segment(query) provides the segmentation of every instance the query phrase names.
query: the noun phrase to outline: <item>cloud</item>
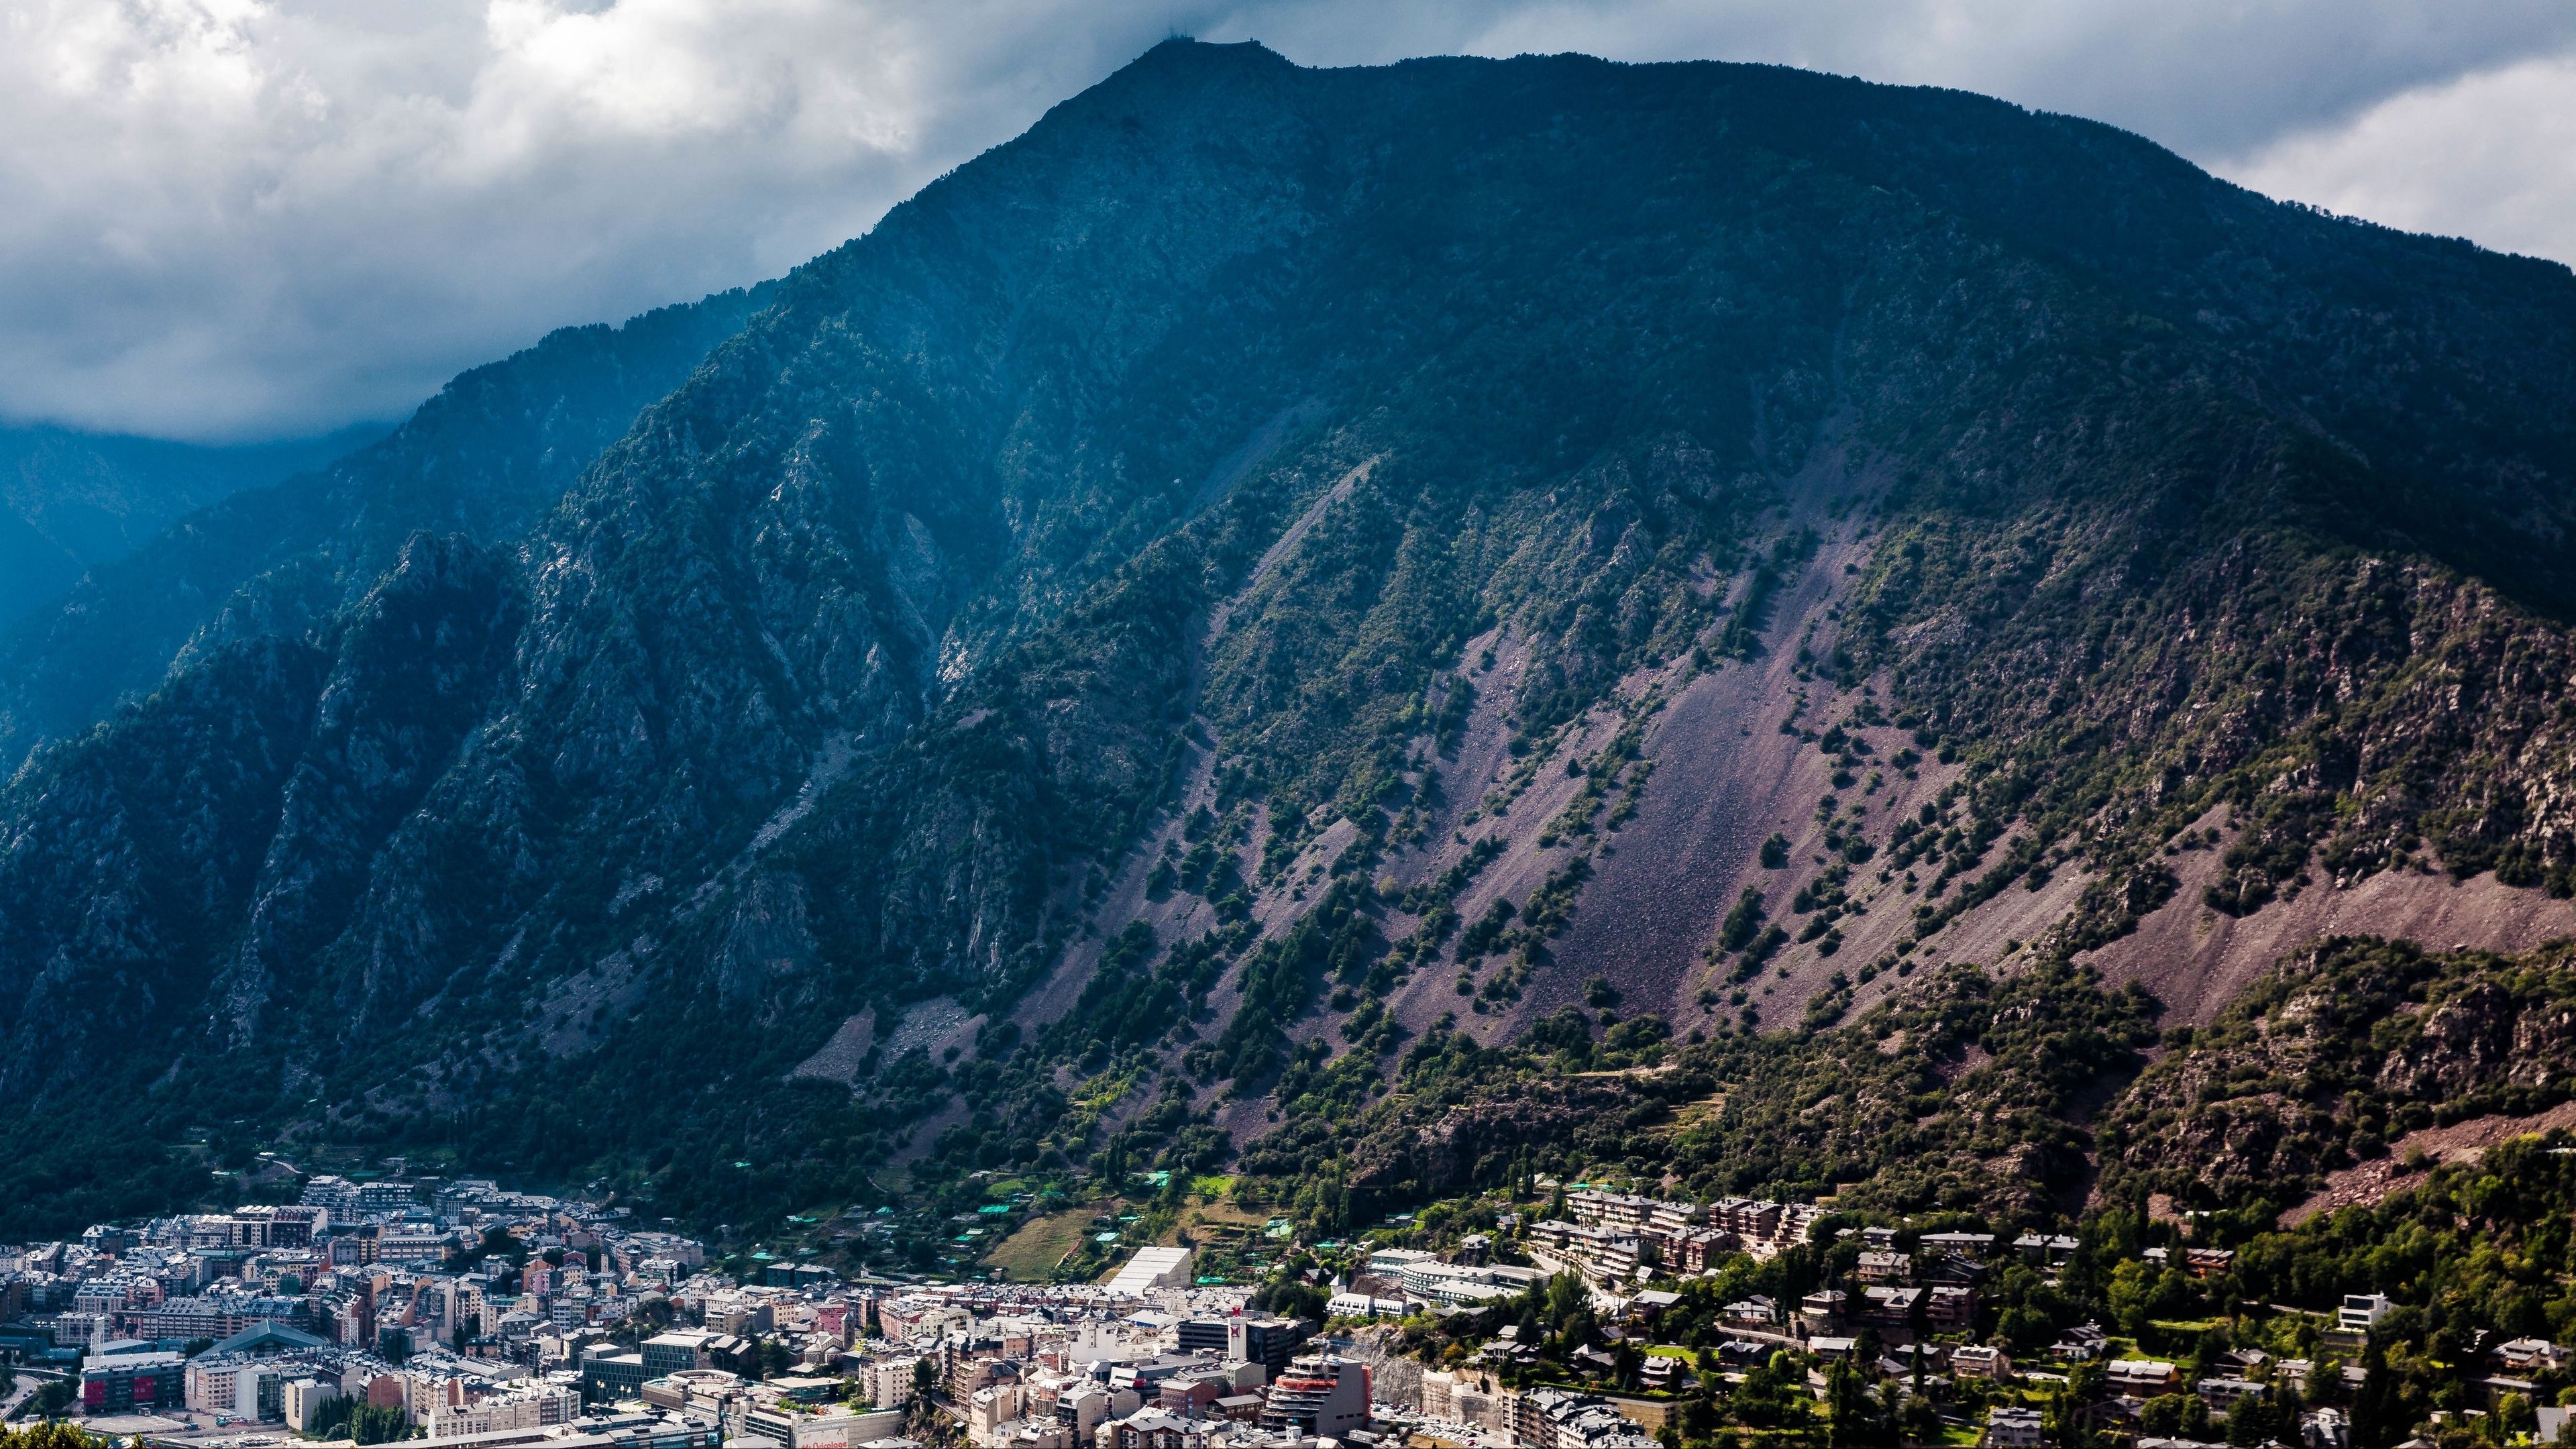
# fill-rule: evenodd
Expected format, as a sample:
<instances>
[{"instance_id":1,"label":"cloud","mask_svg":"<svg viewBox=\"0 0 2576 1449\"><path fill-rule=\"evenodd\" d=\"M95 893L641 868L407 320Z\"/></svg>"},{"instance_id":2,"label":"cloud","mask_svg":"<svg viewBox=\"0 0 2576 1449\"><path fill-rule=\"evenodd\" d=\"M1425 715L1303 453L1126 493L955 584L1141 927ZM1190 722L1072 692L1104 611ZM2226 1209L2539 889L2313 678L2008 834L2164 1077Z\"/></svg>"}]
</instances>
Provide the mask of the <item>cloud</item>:
<instances>
[{"instance_id":1,"label":"cloud","mask_svg":"<svg viewBox=\"0 0 2576 1449\"><path fill-rule=\"evenodd\" d=\"M2394 96L2345 124L2296 134L2221 166L2222 174L2258 190L2409 230L2465 236L2491 248L2576 263L2576 55L2529 60Z\"/></svg>"},{"instance_id":2,"label":"cloud","mask_svg":"<svg viewBox=\"0 0 2576 1449\"><path fill-rule=\"evenodd\" d=\"M1307 64L1372 63L1425 52L1589 51L1627 59L1711 57L1779 61L1889 80L1962 86L2135 128L2252 183L2393 222L2541 248L2576 190L2567 166L2564 54L2576 46L2576 6L2500 0L2469 10L2386 0L2104 0L1264 0L375 0L0 0L0 415L195 437L276 436L402 411L453 373L567 323L606 319L772 275L868 227L888 206L1170 33L1263 40ZM2526 138L2557 136L2557 157Z\"/></svg>"},{"instance_id":3,"label":"cloud","mask_svg":"<svg viewBox=\"0 0 2576 1449\"><path fill-rule=\"evenodd\" d=\"M830 0L629 0L595 9L530 0L341 6L274 0L58 0L0 10L0 414L196 436L279 433L403 410L446 377L566 323L605 319L770 276L860 231L919 182L1026 124L1047 102L1104 74L1125 54L1012 57L1001 43L1005 6L973 25L972 5L859 7ZM964 46L941 33L954 21L987 38Z\"/></svg>"},{"instance_id":4,"label":"cloud","mask_svg":"<svg viewBox=\"0 0 2576 1449\"><path fill-rule=\"evenodd\" d=\"M2576 46L2576 8L2551 0L2496 0L2473 8L2390 0L2091 0L1732 0L1550 0L1416 9L1375 4L1276 7L1261 16L1298 59L1378 60L1433 47L1496 54L1576 50L1634 61L1694 57L1776 62L1894 82L1972 89L2040 108L2081 114L2139 131L2190 155L2226 155L2287 132L2352 115L2398 91L2542 52ZM1393 48L1377 37L1402 36Z\"/></svg>"}]
</instances>

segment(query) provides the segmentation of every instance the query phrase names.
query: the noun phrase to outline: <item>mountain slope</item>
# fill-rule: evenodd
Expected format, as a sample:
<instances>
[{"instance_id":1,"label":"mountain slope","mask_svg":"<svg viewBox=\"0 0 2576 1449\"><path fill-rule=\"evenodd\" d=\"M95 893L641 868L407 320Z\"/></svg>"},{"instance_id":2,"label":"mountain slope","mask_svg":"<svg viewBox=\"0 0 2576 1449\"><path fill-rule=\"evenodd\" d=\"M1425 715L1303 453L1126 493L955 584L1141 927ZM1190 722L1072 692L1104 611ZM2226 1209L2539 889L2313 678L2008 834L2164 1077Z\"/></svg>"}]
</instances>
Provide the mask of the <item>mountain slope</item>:
<instances>
[{"instance_id":1,"label":"mountain slope","mask_svg":"<svg viewBox=\"0 0 2576 1449\"><path fill-rule=\"evenodd\" d=\"M41 743L75 734L103 717L120 699L149 690L189 654L241 636L304 631L363 594L416 529L451 531L488 541L513 538L555 502L594 456L760 305L757 289L648 313L621 326L566 328L510 359L462 374L388 437L342 457L312 452L269 476L328 463L284 481L232 493L156 534L142 529L125 556L103 563L54 605L29 612L0 635L0 760L12 768Z\"/></svg>"},{"instance_id":2,"label":"mountain slope","mask_svg":"<svg viewBox=\"0 0 2576 1449\"><path fill-rule=\"evenodd\" d=\"M1632 1062L1688 1031L1755 1082L1709 1141L1792 1132L1810 1071L1745 1031L1829 1023L1928 980L1935 1015L2056 1004L2008 1098L2053 1123L2147 1032L2154 1004L2076 969L2178 896L2185 830L2227 862L2199 908L2255 916L2316 879L2496 868L2501 890L2565 889L2576 843L2547 783L2562 773L2576 282L2563 270L2268 203L2117 131L1974 98L1733 65L1621 67L1576 57L1304 71L1259 48L1168 43L778 284L550 503L404 512L313 536L330 587L300 604L286 568L201 632L157 695L33 761L1 797L0 995L19 1003L12 1088L44 1101L127 1081L138 1131L226 1113L308 1145L399 1141L529 1173L606 1173L709 1221L876 1193L869 1169L902 1154L924 1175L1085 1157L1109 1135L1199 1165L1282 1125L1247 1161L1424 1160L1365 1110L1406 1041L1481 1071L1483 1043L1581 1037L1617 1002L1604 1049ZM1813 1153L1769 1155L1785 1181L1904 1170L1907 1192L2054 1192L2083 1161L2072 1127L2025 1153L1889 1160L1902 1081ZM132 823L150 810L206 824L163 836Z\"/></svg>"}]
</instances>

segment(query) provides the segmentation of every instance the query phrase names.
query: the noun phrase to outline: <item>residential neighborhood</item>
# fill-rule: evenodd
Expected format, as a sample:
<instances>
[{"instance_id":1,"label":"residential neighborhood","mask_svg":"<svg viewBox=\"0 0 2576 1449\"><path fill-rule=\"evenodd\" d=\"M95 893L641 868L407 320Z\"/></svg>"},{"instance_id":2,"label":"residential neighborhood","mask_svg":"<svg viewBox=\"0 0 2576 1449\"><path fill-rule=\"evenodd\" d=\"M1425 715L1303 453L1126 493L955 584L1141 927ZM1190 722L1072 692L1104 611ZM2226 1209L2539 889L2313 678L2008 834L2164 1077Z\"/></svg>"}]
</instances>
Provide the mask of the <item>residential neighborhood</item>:
<instances>
[{"instance_id":1,"label":"residential neighborhood","mask_svg":"<svg viewBox=\"0 0 2576 1449\"><path fill-rule=\"evenodd\" d=\"M2346 1294L2332 1312L2267 1311L2260 1328L2153 1324L2146 1340L2090 1321L2051 1326L2031 1313L2077 1272L2165 1290L2229 1274L2230 1249L2168 1241L2122 1250L2064 1234L1854 1221L1827 1206L1730 1198L1704 1203L1549 1181L1543 1199L1401 1215L1349 1240L1291 1241L1266 1277L1211 1280L1190 1243L1139 1243L1092 1282L1011 1283L997 1274L886 1275L755 1253L717 1265L704 1241L594 1202L504 1191L491 1181L321 1176L304 1181L297 1202L91 1228L78 1239L0 1249L0 1345L14 1378L9 1408L164 1448L413 1439L465 1449L890 1449L956 1441L986 1449L1287 1449L1404 1442L1497 1449L1665 1449L1731 1421L1752 1439L1827 1426L1832 1441L2020 1447L2062 1441L2070 1427L2156 1449L2223 1445L2350 1449L2350 1403L2368 1387L2373 1333L2394 1307L2384 1294ZM2516 1415L2536 1442L2555 1442L2568 1352L2547 1338L2486 1336L2479 1399L2450 1420Z\"/></svg>"}]
</instances>

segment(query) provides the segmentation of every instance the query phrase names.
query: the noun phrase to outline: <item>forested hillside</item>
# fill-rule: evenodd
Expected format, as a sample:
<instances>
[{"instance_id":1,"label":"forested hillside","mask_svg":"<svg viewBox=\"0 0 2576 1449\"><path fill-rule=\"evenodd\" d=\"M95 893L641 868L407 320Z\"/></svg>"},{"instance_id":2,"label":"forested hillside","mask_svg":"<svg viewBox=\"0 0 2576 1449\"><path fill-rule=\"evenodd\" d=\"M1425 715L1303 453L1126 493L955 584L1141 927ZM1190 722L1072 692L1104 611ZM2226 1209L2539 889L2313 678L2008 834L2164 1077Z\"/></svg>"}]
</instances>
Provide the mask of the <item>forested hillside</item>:
<instances>
[{"instance_id":1,"label":"forested hillside","mask_svg":"<svg viewBox=\"0 0 2576 1449\"><path fill-rule=\"evenodd\" d=\"M521 534L645 405L669 391L756 306L758 292L735 292L633 318L622 327L565 328L524 353L461 375L389 436L339 457L317 450L283 450L294 463L184 500L222 499L160 532L146 526L84 575L61 576L0 627L0 762L13 770L35 747L80 733L124 700L152 690L175 667L230 640L264 634L309 638L371 587L415 531L434 531L495 543ZM161 472L181 466L145 448ZM254 460L280 451L244 450Z\"/></svg>"}]
</instances>

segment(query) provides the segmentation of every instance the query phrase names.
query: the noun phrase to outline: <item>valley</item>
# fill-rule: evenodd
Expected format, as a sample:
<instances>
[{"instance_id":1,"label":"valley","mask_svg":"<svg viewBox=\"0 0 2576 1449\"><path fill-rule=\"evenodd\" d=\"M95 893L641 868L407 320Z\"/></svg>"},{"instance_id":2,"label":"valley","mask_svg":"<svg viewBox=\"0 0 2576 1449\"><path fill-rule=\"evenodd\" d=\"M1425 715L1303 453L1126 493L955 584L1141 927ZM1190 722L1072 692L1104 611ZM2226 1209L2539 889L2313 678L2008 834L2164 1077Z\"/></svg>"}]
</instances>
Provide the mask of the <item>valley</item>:
<instances>
[{"instance_id":1,"label":"valley","mask_svg":"<svg viewBox=\"0 0 2576 1449\"><path fill-rule=\"evenodd\" d=\"M2568 810L2576 284L2562 268L2275 204L2112 128L1981 99L1744 65L1619 66L1575 56L1308 70L1258 46L1170 42L776 282L550 338L457 379L380 443L200 508L0 637L0 991L2 1232L25 1238L236 1198L262 1159L407 1162L592 1194L740 1248L763 1222L857 1271L971 1271L986 1237L1146 1178L1230 1183L1186 1210L1290 1223L1307 1245L1555 1177L2071 1230L2145 1193L2265 1224L2461 1110L2549 1127L2564 1090L2549 982L2576 923L2576 819ZM2322 980L2363 983L2392 1014L2340 1049L2279 1047L2280 1006ZM998 1180L1024 1183L988 1233L940 1233Z\"/></svg>"}]
</instances>

